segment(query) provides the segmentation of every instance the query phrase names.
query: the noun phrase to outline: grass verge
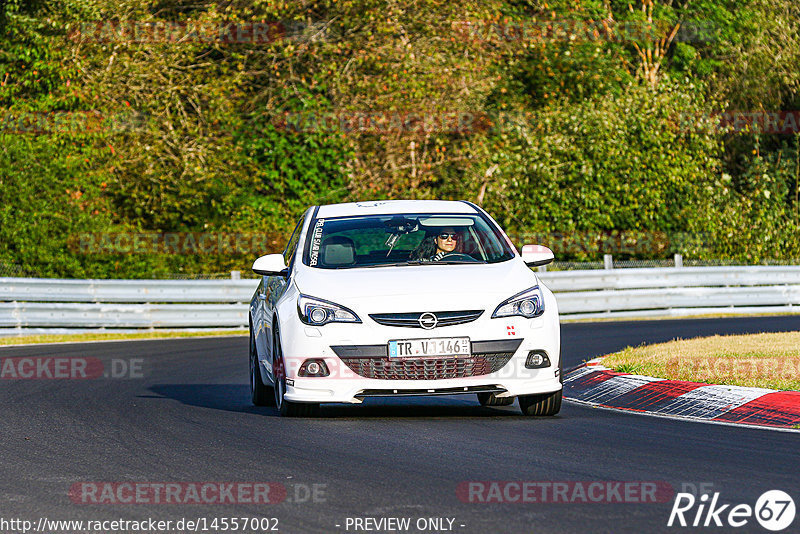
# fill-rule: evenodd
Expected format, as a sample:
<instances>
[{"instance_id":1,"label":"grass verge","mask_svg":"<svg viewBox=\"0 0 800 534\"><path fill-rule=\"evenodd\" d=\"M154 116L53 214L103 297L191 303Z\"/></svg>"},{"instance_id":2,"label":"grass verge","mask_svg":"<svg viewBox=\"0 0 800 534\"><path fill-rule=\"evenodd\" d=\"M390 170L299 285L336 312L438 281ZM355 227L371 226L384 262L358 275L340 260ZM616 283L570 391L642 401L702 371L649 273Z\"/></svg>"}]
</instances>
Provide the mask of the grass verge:
<instances>
[{"instance_id":1,"label":"grass verge","mask_svg":"<svg viewBox=\"0 0 800 534\"><path fill-rule=\"evenodd\" d=\"M76 343L92 341L135 340L170 338L203 337L212 336L247 335L245 330L214 330L212 331L152 331L137 333L97 333L75 334L49 334L12 337L0 337L0 346L32 344L59 343L71 342Z\"/></svg>"},{"instance_id":2,"label":"grass verge","mask_svg":"<svg viewBox=\"0 0 800 534\"><path fill-rule=\"evenodd\" d=\"M766 333L751 335L717 336L684 340L679 339L665 343L628 348L603 358L603 364L616 371L668 379L720 384L767 388L781 390L800 390L800 332Z\"/></svg>"}]
</instances>

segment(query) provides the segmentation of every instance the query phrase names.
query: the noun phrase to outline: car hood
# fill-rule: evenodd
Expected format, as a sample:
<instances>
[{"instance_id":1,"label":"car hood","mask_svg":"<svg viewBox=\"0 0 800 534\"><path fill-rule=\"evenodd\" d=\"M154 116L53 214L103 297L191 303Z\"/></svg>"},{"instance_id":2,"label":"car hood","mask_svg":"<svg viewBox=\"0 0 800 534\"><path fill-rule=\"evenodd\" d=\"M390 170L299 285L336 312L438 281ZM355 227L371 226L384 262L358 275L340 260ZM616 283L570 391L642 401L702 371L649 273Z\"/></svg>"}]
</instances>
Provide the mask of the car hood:
<instances>
[{"instance_id":1,"label":"car hood","mask_svg":"<svg viewBox=\"0 0 800 534\"><path fill-rule=\"evenodd\" d=\"M537 284L537 276L518 258L497 264L441 265L432 265L362 268L331 270L306 267L296 273L295 284L301 293L331 301L364 312L408 312L483 309L494 308L503 300Z\"/></svg>"}]
</instances>

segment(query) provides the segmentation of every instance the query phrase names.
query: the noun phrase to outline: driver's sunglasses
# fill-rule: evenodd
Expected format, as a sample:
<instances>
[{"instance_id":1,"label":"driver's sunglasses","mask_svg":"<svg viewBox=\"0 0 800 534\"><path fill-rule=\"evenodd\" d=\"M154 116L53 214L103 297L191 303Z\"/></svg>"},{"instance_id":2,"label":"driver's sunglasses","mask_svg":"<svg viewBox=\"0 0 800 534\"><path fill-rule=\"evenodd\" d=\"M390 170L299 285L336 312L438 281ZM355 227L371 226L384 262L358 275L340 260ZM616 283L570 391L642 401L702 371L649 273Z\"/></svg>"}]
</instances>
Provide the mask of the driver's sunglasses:
<instances>
[{"instance_id":1,"label":"driver's sunglasses","mask_svg":"<svg viewBox=\"0 0 800 534\"><path fill-rule=\"evenodd\" d=\"M455 241L459 240L458 239L458 235L455 233L440 233L438 237L442 240L446 240L450 238L451 238Z\"/></svg>"}]
</instances>

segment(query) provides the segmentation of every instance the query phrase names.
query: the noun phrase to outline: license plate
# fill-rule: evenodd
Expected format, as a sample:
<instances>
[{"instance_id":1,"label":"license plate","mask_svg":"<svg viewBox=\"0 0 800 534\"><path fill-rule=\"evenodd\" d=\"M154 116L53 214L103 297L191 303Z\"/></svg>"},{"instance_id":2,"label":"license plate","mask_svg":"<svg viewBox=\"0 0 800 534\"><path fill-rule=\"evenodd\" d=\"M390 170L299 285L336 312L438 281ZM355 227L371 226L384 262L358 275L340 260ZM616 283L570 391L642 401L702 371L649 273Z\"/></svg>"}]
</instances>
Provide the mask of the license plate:
<instances>
[{"instance_id":1,"label":"license plate","mask_svg":"<svg viewBox=\"0 0 800 534\"><path fill-rule=\"evenodd\" d=\"M446 356L467 357L471 355L471 348L470 339L466 337L459 337L457 338L431 338L400 340L395 340L389 341L389 358L417 358Z\"/></svg>"}]
</instances>

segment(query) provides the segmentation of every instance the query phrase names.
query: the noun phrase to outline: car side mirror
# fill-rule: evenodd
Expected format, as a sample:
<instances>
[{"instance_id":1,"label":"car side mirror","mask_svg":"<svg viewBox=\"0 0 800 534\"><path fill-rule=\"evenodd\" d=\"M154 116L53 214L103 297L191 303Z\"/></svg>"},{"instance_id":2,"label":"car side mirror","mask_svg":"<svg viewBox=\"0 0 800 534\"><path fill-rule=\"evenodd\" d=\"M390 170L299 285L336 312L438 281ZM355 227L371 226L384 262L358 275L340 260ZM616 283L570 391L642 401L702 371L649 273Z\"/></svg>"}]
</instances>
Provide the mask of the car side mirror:
<instances>
[{"instance_id":1,"label":"car side mirror","mask_svg":"<svg viewBox=\"0 0 800 534\"><path fill-rule=\"evenodd\" d=\"M289 273L282 254L269 254L258 258L254 261L252 269L255 273L264 276L285 276Z\"/></svg>"},{"instance_id":2,"label":"car side mirror","mask_svg":"<svg viewBox=\"0 0 800 534\"><path fill-rule=\"evenodd\" d=\"M539 245L525 245L522 247L521 256L523 261L530 267L536 267L549 264L554 261L554 255L551 249L547 247Z\"/></svg>"}]
</instances>

